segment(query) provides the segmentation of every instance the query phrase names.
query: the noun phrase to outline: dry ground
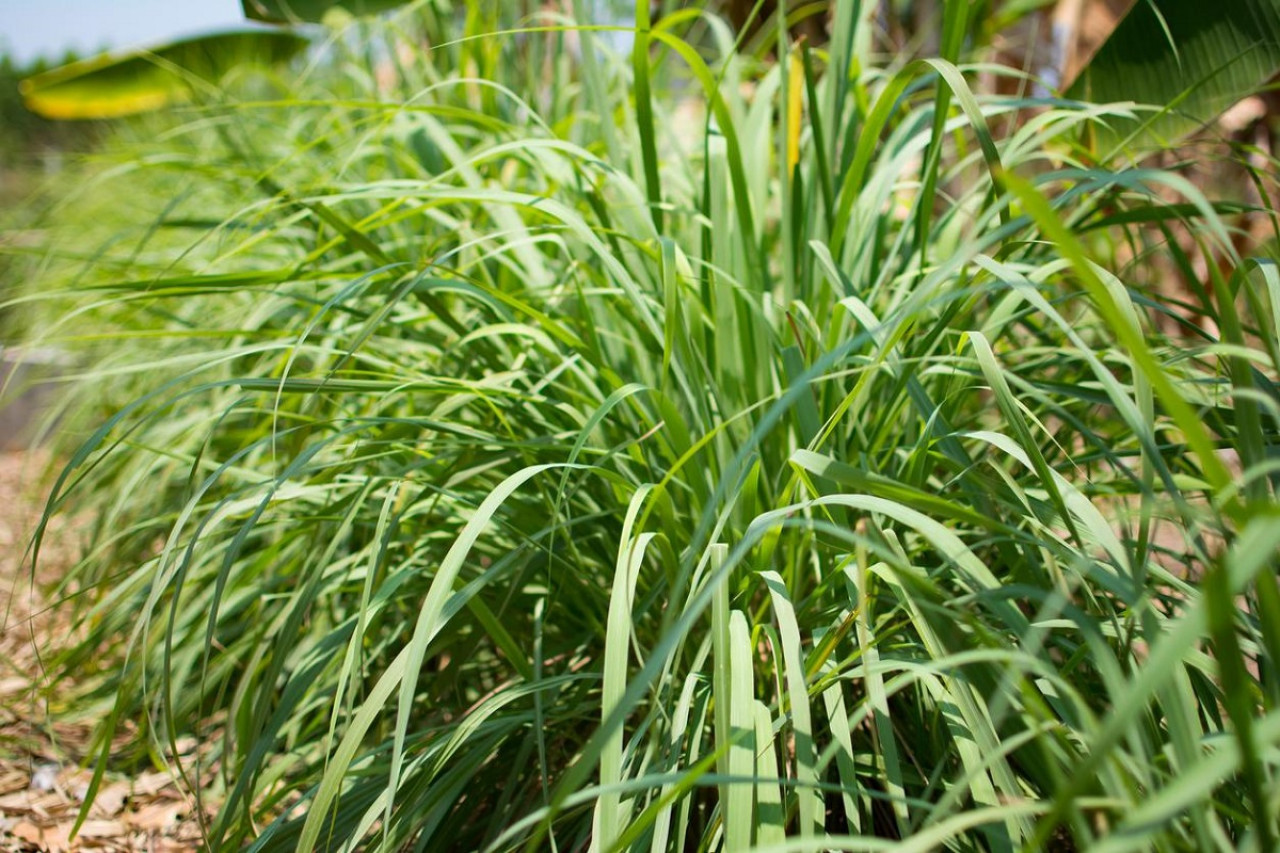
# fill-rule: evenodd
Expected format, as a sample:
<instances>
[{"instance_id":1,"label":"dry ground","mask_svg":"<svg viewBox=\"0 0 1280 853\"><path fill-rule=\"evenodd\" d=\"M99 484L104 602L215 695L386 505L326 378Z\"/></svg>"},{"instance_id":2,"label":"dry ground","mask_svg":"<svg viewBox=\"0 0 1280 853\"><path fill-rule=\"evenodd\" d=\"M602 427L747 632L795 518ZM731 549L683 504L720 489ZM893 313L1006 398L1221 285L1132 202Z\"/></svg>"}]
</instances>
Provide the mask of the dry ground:
<instances>
[{"instance_id":1,"label":"dry ground","mask_svg":"<svg viewBox=\"0 0 1280 853\"><path fill-rule=\"evenodd\" d=\"M43 592L75 558L75 526L66 522L53 526L47 551L42 549L38 578L33 579L25 554L32 530L40 518L42 473L47 470L47 458L39 452L1 452L0 457L0 852L91 850L118 851L182 851L200 849L200 833L187 798L161 767L129 777L114 773L107 776L76 839L69 838L91 776L87 759L92 725L51 721L42 687L47 659L75 632L66 608L50 607Z\"/></svg>"}]
</instances>

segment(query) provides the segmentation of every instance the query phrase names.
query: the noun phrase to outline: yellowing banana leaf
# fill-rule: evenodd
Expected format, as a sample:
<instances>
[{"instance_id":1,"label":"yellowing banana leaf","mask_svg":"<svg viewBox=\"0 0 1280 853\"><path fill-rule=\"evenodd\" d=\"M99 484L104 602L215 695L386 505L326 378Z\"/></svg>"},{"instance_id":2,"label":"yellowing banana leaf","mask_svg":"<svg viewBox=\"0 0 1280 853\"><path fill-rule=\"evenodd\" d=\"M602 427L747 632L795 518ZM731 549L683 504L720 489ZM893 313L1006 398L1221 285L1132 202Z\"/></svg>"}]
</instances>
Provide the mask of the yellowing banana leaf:
<instances>
[{"instance_id":1,"label":"yellowing banana leaf","mask_svg":"<svg viewBox=\"0 0 1280 853\"><path fill-rule=\"evenodd\" d=\"M356 16L371 15L406 5L409 0L241 0L243 12L247 18L270 23L318 23L331 9L340 9L349 14Z\"/></svg>"},{"instance_id":2,"label":"yellowing banana leaf","mask_svg":"<svg viewBox=\"0 0 1280 853\"><path fill-rule=\"evenodd\" d=\"M1139 0L1069 89L1068 96L1096 103L1131 101L1168 108L1162 113L1138 112L1135 119L1109 119L1112 130L1098 133L1100 149L1129 139L1134 148L1170 143L1217 117L1234 103L1258 89L1280 70L1280 0Z\"/></svg>"},{"instance_id":3,"label":"yellowing banana leaf","mask_svg":"<svg viewBox=\"0 0 1280 853\"><path fill-rule=\"evenodd\" d=\"M248 63L273 63L286 60L305 48L308 40L288 31L265 29L244 29L209 34L152 47L102 55L56 68L21 81L20 89L27 107L40 115L54 119L112 118L156 109L191 98L193 77L214 82L233 67Z\"/></svg>"}]
</instances>

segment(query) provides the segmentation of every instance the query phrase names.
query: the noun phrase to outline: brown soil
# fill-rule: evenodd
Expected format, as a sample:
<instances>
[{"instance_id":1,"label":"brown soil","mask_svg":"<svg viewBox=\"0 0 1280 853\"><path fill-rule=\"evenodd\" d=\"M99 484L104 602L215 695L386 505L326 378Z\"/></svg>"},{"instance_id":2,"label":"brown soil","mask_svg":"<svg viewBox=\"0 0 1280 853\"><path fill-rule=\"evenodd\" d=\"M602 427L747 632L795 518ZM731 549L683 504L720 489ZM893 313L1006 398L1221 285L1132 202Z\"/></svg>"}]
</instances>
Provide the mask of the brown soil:
<instances>
[{"instance_id":1,"label":"brown soil","mask_svg":"<svg viewBox=\"0 0 1280 853\"><path fill-rule=\"evenodd\" d=\"M92 724L60 722L48 714L46 661L59 645L77 634L68 609L50 606L45 594L74 561L77 547L74 523L56 520L42 549L37 575L33 577L27 552L32 532L39 521L49 462L45 453L0 452L0 852L93 850L116 851L183 851L200 849L200 831L188 798L163 768L157 767L130 777L108 772L79 832L72 835L92 774L92 761L88 756ZM65 694L68 682L59 682Z\"/></svg>"}]
</instances>

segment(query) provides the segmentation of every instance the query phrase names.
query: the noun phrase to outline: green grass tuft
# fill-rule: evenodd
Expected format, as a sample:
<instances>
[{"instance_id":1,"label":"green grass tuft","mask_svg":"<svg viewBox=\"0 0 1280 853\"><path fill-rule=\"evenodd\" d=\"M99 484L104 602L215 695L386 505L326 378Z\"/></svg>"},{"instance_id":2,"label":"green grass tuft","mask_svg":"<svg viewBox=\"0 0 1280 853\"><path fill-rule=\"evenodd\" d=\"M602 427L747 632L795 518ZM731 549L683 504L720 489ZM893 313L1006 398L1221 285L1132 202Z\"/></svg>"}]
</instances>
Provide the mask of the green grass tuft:
<instances>
[{"instance_id":1,"label":"green grass tuft","mask_svg":"<svg viewBox=\"0 0 1280 853\"><path fill-rule=\"evenodd\" d=\"M139 127L56 214L63 223L25 303L48 339L78 350L86 390L66 424L75 444L47 512L95 511L93 545L61 590L81 611L85 638L53 659L54 681L74 673L79 713L100 718L98 765L163 758L185 734L206 739L200 760L180 768L212 813L207 842L213 849L808 850L1264 849L1280 827L1279 597L1280 273L1240 249L1241 209L1168 171L1091 162L1076 141L1107 109L977 91L978 55L962 54L964 15L947 18L946 57L882 68L855 12L835 15L830 52L776 39L778 63L741 51L717 18L688 10L643 26L630 57L599 50L600 34L552 18L469 11L463 33L443 2L385 22L354 24L295 78L230 81L221 101ZM124 720L139 726L126 755L111 749ZM1178 277L1191 289L1181 298L1153 284Z\"/></svg>"}]
</instances>

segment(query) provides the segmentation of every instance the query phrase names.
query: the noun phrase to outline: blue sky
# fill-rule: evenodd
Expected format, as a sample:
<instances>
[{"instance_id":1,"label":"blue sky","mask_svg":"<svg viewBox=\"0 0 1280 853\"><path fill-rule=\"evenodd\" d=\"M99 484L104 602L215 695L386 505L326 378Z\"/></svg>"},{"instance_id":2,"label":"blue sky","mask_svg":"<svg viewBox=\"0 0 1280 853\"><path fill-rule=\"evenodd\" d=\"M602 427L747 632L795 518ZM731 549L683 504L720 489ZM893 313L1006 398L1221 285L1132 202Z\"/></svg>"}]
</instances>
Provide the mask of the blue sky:
<instances>
[{"instance_id":1,"label":"blue sky","mask_svg":"<svg viewBox=\"0 0 1280 853\"><path fill-rule=\"evenodd\" d=\"M83 53L96 51L105 46L117 48L149 43L205 30L225 27L242 23L240 0L0 0L0 48L7 51L22 64L42 55L58 59L67 48L74 48Z\"/></svg>"}]
</instances>

